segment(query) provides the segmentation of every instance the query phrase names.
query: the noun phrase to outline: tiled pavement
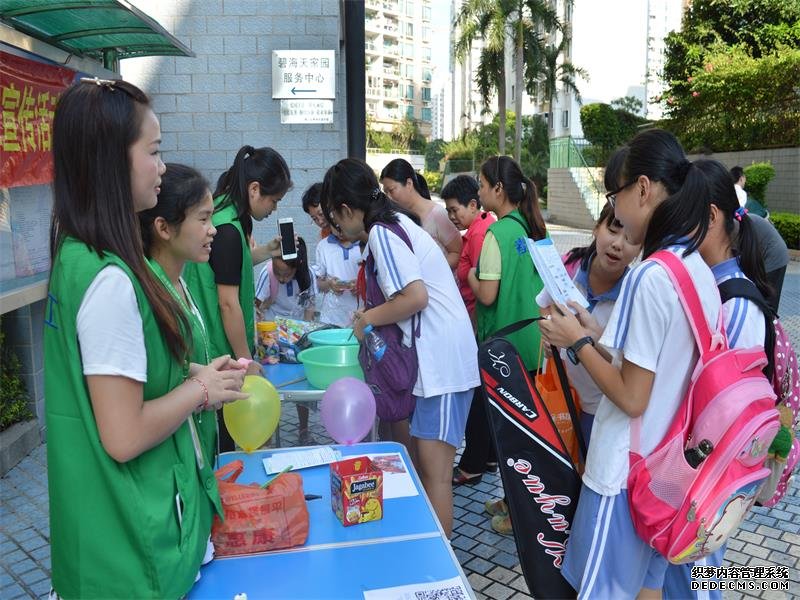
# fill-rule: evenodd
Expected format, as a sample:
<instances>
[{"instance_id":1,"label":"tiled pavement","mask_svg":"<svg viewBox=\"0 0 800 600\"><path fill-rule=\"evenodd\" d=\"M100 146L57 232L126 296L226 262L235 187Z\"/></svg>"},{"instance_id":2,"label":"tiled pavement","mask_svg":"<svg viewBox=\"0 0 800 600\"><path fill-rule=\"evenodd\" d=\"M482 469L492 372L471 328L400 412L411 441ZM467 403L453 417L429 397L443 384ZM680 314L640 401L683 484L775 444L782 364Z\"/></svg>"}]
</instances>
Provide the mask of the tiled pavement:
<instances>
[{"instance_id":1,"label":"tiled pavement","mask_svg":"<svg viewBox=\"0 0 800 600\"><path fill-rule=\"evenodd\" d=\"M41 445L0 480L0 599L42 597L48 594L50 566L46 457L45 446ZM478 598L502 600L530 598L518 564L513 538L498 535L490 527L488 516L483 513L484 500L500 497L503 493L497 474L486 474L480 484L456 488L452 545ZM769 510L756 507L728 547L725 564L741 566L777 565L789 567L790 592L765 591L752 596L726 592L725 598L761 598L771 600L800 597L800 488L796 479L790 493L780 504ZM791 262L788 269L781 302L781 319L796 347L800 350L800 262ZM551 226L552 237L561 251L586 242L589 233ZM281 421L281 437L286 446L297 441L295 410L284 410ZM329 442L316 411L311 418L312 430L321 444Z\"/></svg>"}]
</instances>

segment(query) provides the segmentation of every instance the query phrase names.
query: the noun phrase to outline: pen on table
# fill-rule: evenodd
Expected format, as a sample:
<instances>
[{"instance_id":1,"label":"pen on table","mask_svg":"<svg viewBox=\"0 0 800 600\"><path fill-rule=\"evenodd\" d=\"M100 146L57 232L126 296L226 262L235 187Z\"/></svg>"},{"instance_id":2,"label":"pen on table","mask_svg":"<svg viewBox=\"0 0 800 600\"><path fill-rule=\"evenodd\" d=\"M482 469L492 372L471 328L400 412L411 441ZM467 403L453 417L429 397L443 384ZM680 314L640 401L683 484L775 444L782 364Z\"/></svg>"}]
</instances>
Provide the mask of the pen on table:
<instances>
[{"instance_id":1,"label":"pen on table","mask_svg":"<svg viewBox=\"0 0 800 600\"><path fill-rule=\"evenodd\" d=\"M270 485L279 477L286 472L291 471L293 465L289 465L283 469L270 479L260 486L262 489L266 489Z\"/></svg>"}]
</instances>

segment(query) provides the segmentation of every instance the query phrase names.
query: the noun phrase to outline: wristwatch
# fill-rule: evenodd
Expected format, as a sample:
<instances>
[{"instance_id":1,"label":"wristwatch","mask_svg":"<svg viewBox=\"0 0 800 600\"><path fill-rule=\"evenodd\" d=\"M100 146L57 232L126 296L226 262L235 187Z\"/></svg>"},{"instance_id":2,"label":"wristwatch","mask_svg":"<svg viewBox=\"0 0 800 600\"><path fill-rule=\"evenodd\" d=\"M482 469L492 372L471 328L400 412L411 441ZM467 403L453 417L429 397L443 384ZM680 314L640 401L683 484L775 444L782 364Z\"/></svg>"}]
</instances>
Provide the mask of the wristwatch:
<instances>
[{"instance_id":1,"label":"wristwatch","mask_svg":"<svg viewBox=\"0 0 800 600\"><path fill-rule=\"evenodd\" d=\"M584 345L588 344L595 345L593 338L589 336L585 336L576 341L572 346L566 348L566 353L569 359L574 365L578 365L580 361L578 357L578 352Z\"/></svg>"}]
</instances>

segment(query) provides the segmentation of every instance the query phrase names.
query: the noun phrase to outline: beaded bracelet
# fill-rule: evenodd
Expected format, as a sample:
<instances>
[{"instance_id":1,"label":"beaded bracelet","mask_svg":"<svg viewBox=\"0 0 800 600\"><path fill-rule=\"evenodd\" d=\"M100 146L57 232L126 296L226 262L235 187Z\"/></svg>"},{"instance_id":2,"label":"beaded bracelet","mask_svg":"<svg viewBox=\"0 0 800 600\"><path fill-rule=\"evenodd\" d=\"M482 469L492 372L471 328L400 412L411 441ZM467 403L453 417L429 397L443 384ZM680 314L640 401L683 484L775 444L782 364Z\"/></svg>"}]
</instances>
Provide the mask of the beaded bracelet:
<instances>
[{"instance_id":1,"label":"beaded bracelet","mask_svg":"<svg viewBox=\"0 0 800 600\"><path fill-rule=\"evenodd\" d=\"M203 381L198 378L193 376L188 379L189 381L193 381L197 383L201 386L204 393L204 400L202 404L197 407L201 410L207 410L209 403L209 394L208 389L206 385Z\"/></svg>"}]
</instances>

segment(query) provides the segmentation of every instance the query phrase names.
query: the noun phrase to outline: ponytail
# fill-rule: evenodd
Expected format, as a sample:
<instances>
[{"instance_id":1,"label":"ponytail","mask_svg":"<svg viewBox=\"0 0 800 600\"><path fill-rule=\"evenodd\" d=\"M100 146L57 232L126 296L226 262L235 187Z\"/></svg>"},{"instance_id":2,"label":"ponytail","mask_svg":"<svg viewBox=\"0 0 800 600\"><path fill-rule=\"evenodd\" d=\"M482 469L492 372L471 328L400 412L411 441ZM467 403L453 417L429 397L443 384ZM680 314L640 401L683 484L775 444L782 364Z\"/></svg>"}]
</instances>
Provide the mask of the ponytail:
<instances>
[{"instance_id":1,"label":"ponytail","mask_svg":"<svg viewBox=\"0 0 800 600\"><path fill-rule=\"evenodd\" d=\"M498 182L502 183L509 201L520 210L528 225L529 237L537 241L546 238L546 227L539 206L537 190L533 181L524 176L520 167L512 158L505 156L494 156L486 160L481 167L481 172L491 186L495 186Z\"/></svg>"},{"instance_id":2,"label":"ponytail","mask_svg":"<svg viewBox=\"0 0 800 600\"><path fill-rule=\"evenodd\" d=\"M414 186L417 192L423 197L431 201L431 196L427 182L425 178L422 174L415 171L412 180L414 182Z\"/></svg>"},{"instance_id":3,"label":"ponytail","mask_svg":"<svg viewBox=\"0 0 800 600\"><path fill-rule=\"evenodd\" d=\"M723 164L715 160L703 159L696 161L696 166L705 176L709 187L710 203L716 206L720 212L729 241L738 257L742 271L756 286L765 298L771 298L775 292L767 278L762 249L746 210L740 207L733 182L729 173Z\"/></svg>"},{"instance_id":4,"label":"ponytail","mask_svg":"<svg viewBox=\"0 0 800 600\"><path fill-rule=\"evenodd\" d=\"M282 156L270 147L256 148L246 145L238 151L233 164L219 179L215 195L225 195L223 202L217 207L217 211L231 204L237 208L237 216L243 228L245 235L249 237L252 231L252 223L248 187L253 182L259 183L261 195L283 195L292 187L292 183L288 166Z\"/></svg>"},{"instance_id":5,"label":"ponytail","mask_svg":"<svg viewBox=\"0 0 800 600\"><path fill-rule=\"evenodd\" d=\"M645 176L652 182L662 183L668 195L654 210L650 217L643 243L643 258L682 239L690 240L684 256L696 250L705 238L708 227L710 205L708 201L709 196L705 176L686 157L682 147L674 135L664 130L655 128L640 132L625 146L617 150L608 162L605 175L605 186L609 190L632 184L641 176Z\"/></svg>"}]
</instances>

